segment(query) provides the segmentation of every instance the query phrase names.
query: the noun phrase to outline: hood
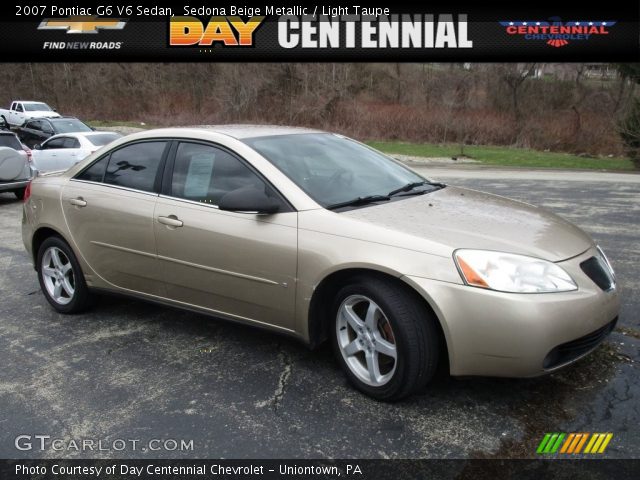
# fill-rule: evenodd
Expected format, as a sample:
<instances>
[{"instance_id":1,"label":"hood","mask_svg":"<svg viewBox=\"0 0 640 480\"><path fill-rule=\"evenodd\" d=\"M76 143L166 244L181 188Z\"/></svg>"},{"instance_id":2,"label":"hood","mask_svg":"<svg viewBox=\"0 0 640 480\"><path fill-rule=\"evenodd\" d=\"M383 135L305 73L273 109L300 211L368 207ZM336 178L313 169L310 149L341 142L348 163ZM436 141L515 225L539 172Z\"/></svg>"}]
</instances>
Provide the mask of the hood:
<instances>
[{"instance_id":1,"label":"hood","mask_svg":"<svg viewBox=\"0 0 640 480\"><path fill-rule=\"evenodd\" d=\"M435 192L369 207L356 209L339 214L355 220L423 239L456 249L463 248L494 250L532 256L556 262L578 255L594 244L591 238L579 228L549 211L527 204L499 196L456 187L447 187Z\"/></svg>"}]
</instances>

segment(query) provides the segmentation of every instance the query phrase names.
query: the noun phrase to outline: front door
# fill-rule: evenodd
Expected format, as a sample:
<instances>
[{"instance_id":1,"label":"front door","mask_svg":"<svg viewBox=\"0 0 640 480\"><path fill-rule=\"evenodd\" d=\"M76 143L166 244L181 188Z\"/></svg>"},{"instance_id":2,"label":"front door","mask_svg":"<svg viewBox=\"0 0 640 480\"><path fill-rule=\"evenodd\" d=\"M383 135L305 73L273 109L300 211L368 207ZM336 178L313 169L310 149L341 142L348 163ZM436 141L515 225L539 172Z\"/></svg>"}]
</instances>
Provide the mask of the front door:
<instances>
[{"instance_id":1,"label":"front door","mask_svg":"<svg viewBox=\"0 0 640 480\"><path fill-rule=\"evenodd\" d=\"M180 142L177 146L168 195L159 196L155 211L155 228L159 258L164 266L168 298L255 323L264 323L293 331L297 260L297 215L271 187L241 159L221 148L207 144ZM282 203L281 213L266 215L221 211L216 206L221 197L227 192L249 186L261 188Z\"/></svg>"}]
</instances>

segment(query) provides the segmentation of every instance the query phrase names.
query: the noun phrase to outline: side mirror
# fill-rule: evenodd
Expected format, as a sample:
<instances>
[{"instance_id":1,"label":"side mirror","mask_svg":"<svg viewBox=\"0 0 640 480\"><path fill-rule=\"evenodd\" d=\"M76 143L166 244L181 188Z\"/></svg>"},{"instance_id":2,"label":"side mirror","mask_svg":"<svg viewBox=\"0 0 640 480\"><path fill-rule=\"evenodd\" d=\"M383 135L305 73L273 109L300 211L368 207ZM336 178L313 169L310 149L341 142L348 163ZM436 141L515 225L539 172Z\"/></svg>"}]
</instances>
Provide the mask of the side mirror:
<instances>
[{"instance_id":1,"label":"side mirror","mask_svg":"<svg viewBox=\"0 0 640 480\"><path fill-rule=\"evenodd\" d=\"M253 187L244 187L227 193L219 201L218 206L220 210L244 213L271 214L276 213L280 207L279 203L274 199L267 196L264 191Z\"/></svg>"},{"instance_id":2,"label":"side mirror","mask_svg":"<svg viewBox=\"0 0 640 480\"><path fill-rule=\"evenodd\" d=\"M37 150L41 150L42 149L42 145L40 144L35 144L33 147L33 149Z\"/></svg>"}]
</instances>

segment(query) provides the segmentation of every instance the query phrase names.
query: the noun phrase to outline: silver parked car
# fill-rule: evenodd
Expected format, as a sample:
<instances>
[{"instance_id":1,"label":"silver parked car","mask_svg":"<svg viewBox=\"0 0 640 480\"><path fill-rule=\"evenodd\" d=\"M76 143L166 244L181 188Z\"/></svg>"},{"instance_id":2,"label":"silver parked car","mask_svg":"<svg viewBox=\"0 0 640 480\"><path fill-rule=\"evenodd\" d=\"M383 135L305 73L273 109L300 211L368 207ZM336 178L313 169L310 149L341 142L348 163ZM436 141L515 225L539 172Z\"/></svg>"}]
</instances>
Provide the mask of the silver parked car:
<instances>
[{"instance_id":1,"label":"silver parked car","mask_svg":"<svg viewBox=\"0 0 640 480\"><path fill-rule=\"evenodd\" d=\"M33 175L31 164L31 151L22 144L18 138L13 132L6 130L0 130L0 192L12 192L18 199L22 199L24 194L25 189Z\"/></svg>"},{"instance_id":2,"label":"silver parked car","mask_svg":"<svg viewBox=\"0 0 640 480\"><path fill-rule=\"evenodd\" d=\"M313 347L329 339L349 380L360 390L378 399L397 400L423 388L432 377L439 361L447 364L452 375L535 376L566 366L592 351L616 325L620 303L614 273L602 250L582 230L546 210L501 197L430 181L377 151L344 136L307 129L260 126L222 126L217 128L152 130L122 138L63 173L35 178L24 206L23 235L25 247L32 256L45 297L58 312L73 313L86 308L93 290L106 290L197 311L290 335Z\"/></svg>"}]
</instances>

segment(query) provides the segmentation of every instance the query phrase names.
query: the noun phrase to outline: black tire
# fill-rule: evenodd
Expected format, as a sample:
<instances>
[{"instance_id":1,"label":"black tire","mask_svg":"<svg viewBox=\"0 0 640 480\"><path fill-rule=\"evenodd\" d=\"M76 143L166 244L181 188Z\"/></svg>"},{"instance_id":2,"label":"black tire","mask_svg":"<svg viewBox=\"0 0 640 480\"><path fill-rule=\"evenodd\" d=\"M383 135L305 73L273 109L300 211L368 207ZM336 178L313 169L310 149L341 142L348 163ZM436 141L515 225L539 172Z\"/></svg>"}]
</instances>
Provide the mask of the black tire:
<instances>
[{"instance_id":1,"label":"black tire","mask_svg":"<svg viewBox=\"0 0 640 480\"><path fill-rule=\"evenodd\" d=\"M436 324L437 320L429 309L406 287L384 278L372 276L364 276L355 278L338 292L334 302L330 329L334 352L348 379L358 390L378 400L387 401L396 401L423 390L436 372L439 356L439 331ZM389 380L382 386L372 386L361 380L351 369L342 354L338 338L338 312L344 301L355 296L363 296L373 300L382 311L391 326L397 354L395 370Z\"/></svg>"},{"instance_id":2,"label":"black tire","mask_svg":"<svg viewBox=\"0 0 640 480\"><path fill-rule=\"evenodd\" d=\"M38 251L37 258L37 269L39 282L43 293L46 299L56 311L66 314L71 314L78 313L86 309L91 304L91 297L90 292L86 284L83 273L77 260L72 250L69 246L61 237L56 236L52 236L43 241ZM74 283L74 291L73 295L68 303L64 304L59 303L51 295L46 287L42 264L45 253L50 247L55 247L64 253L71 265Z\"/></svg>"},{"instance_id":3,"label":"black tire","mask_svg":"<svg viewBox=\"0 0 640 480\"><path fill-rule=\"evenodd\" d=\"M12 191L18 200L22 200L24 198L25 190L27 189L23 188L22 188Z\"/></svg>"}]
</instances>

